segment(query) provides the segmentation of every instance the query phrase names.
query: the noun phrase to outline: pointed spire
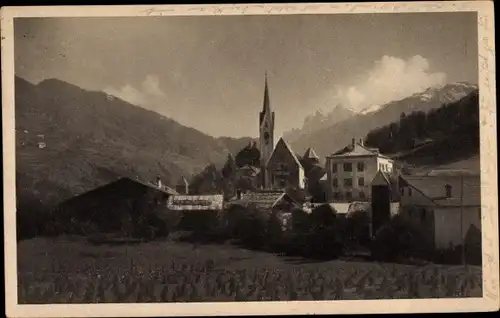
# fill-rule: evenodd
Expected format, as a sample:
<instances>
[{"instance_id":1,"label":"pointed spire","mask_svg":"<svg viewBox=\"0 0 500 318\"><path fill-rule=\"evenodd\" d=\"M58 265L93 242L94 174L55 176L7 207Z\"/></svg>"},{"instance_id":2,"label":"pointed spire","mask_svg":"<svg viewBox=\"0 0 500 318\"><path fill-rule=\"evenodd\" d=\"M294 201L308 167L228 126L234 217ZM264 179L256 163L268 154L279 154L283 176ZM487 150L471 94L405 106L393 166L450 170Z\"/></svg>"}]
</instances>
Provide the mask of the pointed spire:
<instances>
[{"instance_id":1,"label":"pointed spire","mask_svg":"<svg viewBox=\"0 0 500 318\"><path fill-rule=\"evenodd\" d=\"M271 112L270 107L270 101L268 84L267 75L267 70L265 73L265 88L264 95L263 108L262 112L265 113L269 113Z\"/></svg>"}]
</instances>

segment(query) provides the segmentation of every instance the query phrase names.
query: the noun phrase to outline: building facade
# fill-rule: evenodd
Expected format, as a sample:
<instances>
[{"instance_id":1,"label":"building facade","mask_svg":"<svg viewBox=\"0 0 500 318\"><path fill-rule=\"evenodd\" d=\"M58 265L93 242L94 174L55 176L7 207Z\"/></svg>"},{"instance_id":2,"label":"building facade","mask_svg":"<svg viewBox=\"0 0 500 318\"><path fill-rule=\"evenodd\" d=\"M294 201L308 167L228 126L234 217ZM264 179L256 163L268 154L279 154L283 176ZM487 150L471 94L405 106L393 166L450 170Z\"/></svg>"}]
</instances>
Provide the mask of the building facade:
<instances>
[{"instance_id":1,"label":"building facade","mask_svg":"<svg viewBox=\"0 0 500 318\"><path fill-rule=\"evenodd\" d=\"M479 176L447 175L449 176L408 176L400 177L401 197L401 212L419 223L426 228L436 248L445 249L451 246L461 245L471 227L481 230L481 203L480 194L481 188Z\"/></svg>"},{"instance_id":2,"label":"building facade","mask_svg":"<svg viewBox=\"0 0 500 318\"><path fill-rule=\"evenodd\" d=\"M296 155L295 155L290 147L283 138L280 138L266 165L267 184L267 188L278 190L276 189L283 190L289 188L304 189L305 185L305 176L304 169L301 164Z\"/></svg>"},{"instance_id":3,"label":"building facade","mask_svg":"<svg viewBox=\"0 0 500 318\"><path fill-rule=\"evenodd\" d=\"M364 201L371 199L371 182L379 171L385 172L390 174L393 170L394 161L386 156L379 153L378 149L366 147L361 139L358 143L354 138L350 145L326 158L326 163L327 179L328 183L327 188L327 199L331 202L341 202Z\"/></svg>"}]
</instances>

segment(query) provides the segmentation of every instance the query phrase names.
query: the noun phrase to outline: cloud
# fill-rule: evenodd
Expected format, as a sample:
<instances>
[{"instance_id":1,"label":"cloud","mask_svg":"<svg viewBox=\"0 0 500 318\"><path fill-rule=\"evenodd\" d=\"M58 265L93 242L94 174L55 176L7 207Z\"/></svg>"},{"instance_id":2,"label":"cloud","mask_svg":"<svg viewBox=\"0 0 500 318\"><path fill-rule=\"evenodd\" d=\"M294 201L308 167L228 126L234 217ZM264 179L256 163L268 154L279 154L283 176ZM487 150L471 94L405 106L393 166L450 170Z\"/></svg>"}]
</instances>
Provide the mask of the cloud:
<instances>
[{"instance_id":1,"label":"cloud","mask_svg":"<svg viewBox=\"0 0 500 318\"><path fill-rule=\"evenodd\" d=\"M116 88L110 87L104 90L106 93L124 100L132 104L153 110L158 109L163 104L166 97L165 93L161 90L158 76L154 75L148 75L142 82L140 87L138 88L131 85L126 85L120 88Z\"/></svg>"},{"instance_id":2,"label":"cloud","mask_svg":"<svg viewBox=\"0 0 500 318\"><path fill-rule=\"evenodd\" d=\"M398 57L386 56L375 62L372 68L365 73L360 75L356 84L348 87L340 86L336 86L335 100L342 105L356 111L360 111L370 106L384 104L391 101L402 99L415 93L423 91L429 87L444 84L446 80L446 74L437 72L430 72L428 60L418 54L406 60Z\"/></svg>"}]
</instances>

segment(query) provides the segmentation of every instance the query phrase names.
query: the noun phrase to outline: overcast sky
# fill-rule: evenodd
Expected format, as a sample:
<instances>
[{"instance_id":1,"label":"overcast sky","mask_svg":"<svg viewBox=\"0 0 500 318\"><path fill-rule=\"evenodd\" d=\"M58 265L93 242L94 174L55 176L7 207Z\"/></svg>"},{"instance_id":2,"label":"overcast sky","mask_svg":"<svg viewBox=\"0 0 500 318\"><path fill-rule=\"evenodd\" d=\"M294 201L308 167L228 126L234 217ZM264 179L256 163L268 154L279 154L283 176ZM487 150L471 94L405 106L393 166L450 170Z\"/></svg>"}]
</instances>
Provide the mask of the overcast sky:
<instances>
[{"instance_id":1,"label":"overcast sky","mask_svg":"<svg viewBox=\"0 0 500 318\"><path fill-rule=\"evenodd\" d=\"M320 110L327 112L339 104L357 110L411 95L430 86L459 81L477 84L477 25L475 13L433 13L330 15L244 16L84 18L15 19L15 69L17 75L35 83L47 78L57 78L91 90L102 90L138 105L158 112L213 136L258 136L258 113L261 109L264 89L264 74L267 69L272 107L276 113L277 137L285 130L301 126L305 116Z\"/></svg>"}]
</instances>

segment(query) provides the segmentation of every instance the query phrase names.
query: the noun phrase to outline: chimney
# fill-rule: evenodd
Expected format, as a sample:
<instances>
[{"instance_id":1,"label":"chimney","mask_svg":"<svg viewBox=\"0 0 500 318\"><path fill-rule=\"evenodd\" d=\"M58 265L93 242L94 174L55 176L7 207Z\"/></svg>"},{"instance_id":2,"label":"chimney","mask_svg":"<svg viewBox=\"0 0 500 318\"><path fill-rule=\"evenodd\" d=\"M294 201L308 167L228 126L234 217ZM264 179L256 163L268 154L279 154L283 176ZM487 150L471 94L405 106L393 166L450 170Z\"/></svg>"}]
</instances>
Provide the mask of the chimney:
<instances>
[{"instance_id":1,"label":"chimney","mask_svg":"<svg viewBox=\"0 0 500 318\"><path fill-rule=\"evenodd\" d=\"M162 182L160 177L158 176L156 180L156 184L158 188L162 188Z\"/></svg>"},{"instance_id":2,"label":"chimney","mask_svg":"<svg viewBox=\"0 0 500 318\"><path fill-rule=\"evenodd\" d=\"M241 193L242 195L241 190L242 189L237 189L236 194L237 192L237 199L240 200L241 198Z\"/></svg>"},{"instance_id":3,"label":"chimney","mask_svg":"<svg viewBox=\"0 0 500 318\"><path fill-rule=\"evenodd\" d=\"M364 142L363 139L359 139L359 144L362 146L364 146Z\"/></svg>"},{"instance_id":4,"label":"chimney","mask_svg":"<svg viewBox=\"0 0 500 318\"><path fill-rule=\"evenodd\" d=\"M356 139L354 138L352 138L352 146L354 147L356 143Z\"/></svg>"}]
</instances>

